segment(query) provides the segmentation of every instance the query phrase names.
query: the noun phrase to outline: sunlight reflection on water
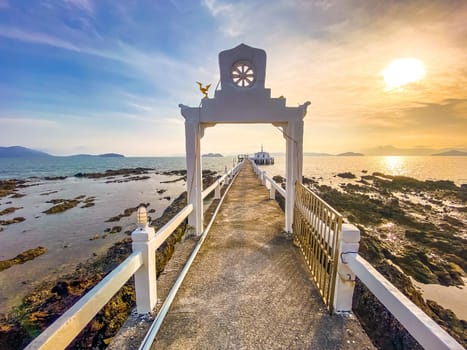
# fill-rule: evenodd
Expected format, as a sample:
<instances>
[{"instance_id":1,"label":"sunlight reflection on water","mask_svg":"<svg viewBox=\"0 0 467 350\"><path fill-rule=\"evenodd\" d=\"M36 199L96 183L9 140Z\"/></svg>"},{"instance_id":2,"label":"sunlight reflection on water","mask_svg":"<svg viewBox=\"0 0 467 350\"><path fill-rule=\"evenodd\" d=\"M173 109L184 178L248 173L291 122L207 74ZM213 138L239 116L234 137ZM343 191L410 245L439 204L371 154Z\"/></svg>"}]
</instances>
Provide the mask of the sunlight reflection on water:
<instances>
[{"instance_id":1,"label":"sunlight reflection on water","mask_svg":"<svg viewBox=\"0 0 467 350\"><path fill-rule=\"evenodd\" d=\"M403 166L405 165L403 157L397 156L387 156L382 159L385 164L386 170L387 168L387 173L394 175L400 175L404 173Z\"/></svg>"},{"instance_id":2,"label":"sunlight reflection on water","mask_svg":"<svg viewBox=\"0 0 467 350\"><path fill-rule=\"evenodd\" d=\"M350 171L358 177L365 174L371 174L374 172L379 172L389 175L398 175L412 177L421 180L450 180L459 185L467 182L467 157L445 157L423 156L373 156L351 157L327 156L304 156L303 169L303 175L309 178L322 178L326 181L332 181L337 173ZM285 176L285 156L275 156L275 164L272 166L264 166L262 167L268 174Z\"/></svg>"}]
</instances>

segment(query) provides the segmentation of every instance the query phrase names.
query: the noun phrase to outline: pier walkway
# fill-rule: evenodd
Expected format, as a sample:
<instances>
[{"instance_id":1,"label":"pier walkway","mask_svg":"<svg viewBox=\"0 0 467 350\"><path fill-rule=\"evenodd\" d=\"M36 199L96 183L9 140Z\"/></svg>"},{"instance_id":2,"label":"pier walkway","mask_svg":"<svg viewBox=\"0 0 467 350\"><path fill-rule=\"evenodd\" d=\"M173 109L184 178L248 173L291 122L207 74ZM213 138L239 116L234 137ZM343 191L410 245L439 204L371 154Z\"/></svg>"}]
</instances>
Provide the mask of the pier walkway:
<instances>
[{"instance_id":1,"label":"pier walkway","mask_svg":"<svg viewBox=\"0 0 467 350\"><path fill-rule=\"evenodd\" d=\"M329 314L311 280L309 272L298 250L283 232L284 216L276 201L270 200L268 190L261 185L249 161L244 166L229 191L208 236L187 275L153 344L152 349L275 349L279 348L334 349L357 349L374 348L356 319Z\"/></svg>"}]
</instances>

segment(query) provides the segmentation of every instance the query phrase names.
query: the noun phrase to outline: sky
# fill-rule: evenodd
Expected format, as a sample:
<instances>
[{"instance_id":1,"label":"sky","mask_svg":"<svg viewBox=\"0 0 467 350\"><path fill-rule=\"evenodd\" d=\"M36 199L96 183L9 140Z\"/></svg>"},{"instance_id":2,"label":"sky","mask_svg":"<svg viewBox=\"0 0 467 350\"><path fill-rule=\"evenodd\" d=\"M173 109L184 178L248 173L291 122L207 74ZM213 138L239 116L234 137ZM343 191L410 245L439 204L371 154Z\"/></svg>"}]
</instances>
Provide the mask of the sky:
<instances>
[{"instance_id":1,"label":"sky","mask_svg":"<svg viewBox=\"0 0 467 350\"><path fill-rule=\"evenodd\" d=\"M177 104L198 106L202 96L195 82L211 83L210 98L219 79L218 53L242 43L264 49L267 54L266 87L271 88L273 97L286 96L288 107L311 101L305 121L304 151L336 153L352 151L370 154L390 145L402 149L415 149L424 152L434 149L467 149L467 1L325 0L230 1L212 0L125 0L0 0L0 146L19 145L45 151L55 155L114 152L132 156L184 155L184 121ZM236 125L210 127L202 140L202 152L251 153L259 150L262 143L269 152L284 152L286 143L279 131L270 125ZM388 88L382 71L394 60L405 56L422 61L425 74L423 78L396 88Z\"/></svg>"}]
</instances>

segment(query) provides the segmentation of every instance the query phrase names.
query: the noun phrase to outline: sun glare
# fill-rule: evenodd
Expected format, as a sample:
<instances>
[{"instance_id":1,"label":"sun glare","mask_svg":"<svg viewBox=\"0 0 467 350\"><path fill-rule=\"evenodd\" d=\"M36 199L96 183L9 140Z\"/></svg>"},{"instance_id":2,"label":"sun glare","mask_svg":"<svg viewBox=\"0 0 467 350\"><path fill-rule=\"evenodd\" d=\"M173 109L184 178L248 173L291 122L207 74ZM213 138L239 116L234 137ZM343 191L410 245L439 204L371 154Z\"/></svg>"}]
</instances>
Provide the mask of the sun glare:
<instances>
[{"instance_id":1,"label":"sun glare","mask_svg":"<svg viewBox=\"0 0 467 350\"><path fill-rule=\"evenodd\" d=\"M417 59L413 58L400 58L393 61L386 66L382 73L383 74L385 83L388 90L399 88L407 84L418 81L424 78L425 74L425 70L423 62Z\"/></svg>"},{"instance_id":2,"label":"sun glare","mask_svg":"<svg viewBox=\"0 0 467 350\"><path fill-rule=\"evenodd\" d=\"M401 173L403 161L401 157L397 156L387 156L383 158L385 167L388 174L394 175L398 175Z\"/></svg>"}]
</instances>

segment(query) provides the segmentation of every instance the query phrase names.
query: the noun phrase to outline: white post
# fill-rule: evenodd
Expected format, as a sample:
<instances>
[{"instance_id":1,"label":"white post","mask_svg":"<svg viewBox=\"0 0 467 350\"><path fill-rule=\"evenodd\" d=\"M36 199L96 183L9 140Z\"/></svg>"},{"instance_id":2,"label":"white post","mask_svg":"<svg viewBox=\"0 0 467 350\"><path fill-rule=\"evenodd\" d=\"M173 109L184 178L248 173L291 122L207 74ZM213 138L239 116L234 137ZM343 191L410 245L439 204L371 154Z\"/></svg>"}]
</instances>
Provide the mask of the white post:
<instances>
[{"instance_id":1,"label":"white post","mask_svg":"<svg viewBox=\"0 0 467 350\"><path fill-rule=\"evenodd\" d=\"M286 147L286 192L285 215L285 232L292 232L293 217L293 213L295 198L295 183L297 182L302 183L303 141L303 120L296 120L288 123L285 129Z\"/></svg>"},{"instance_id":2,"label":"white post","mask_svg":"<svg viewBox=\"0 0 467 350\"><path fill-rule=\"evenodd\" d=\"M215 188L215 192L214 199L220 199L221 197L221 193L220 189L221 189L220 183L218 180L217 186Z\"/></svg>"},{"instance_id":3,"label":"white post","mask_svg":"<svg viewBox=\"0 0 467 350\"><path fill-rule=\"evenodd\" d=\"M156 267L155 250L152 249L150 241L154 238L155 234L154 228L147 226L138 228L132 233L132 247L133 251L141 251L143 258L143 265L135 272L135 286L137 310L139 314L151 313L157 302L156 271Z\"/></svg>"},{"instance_id":4,"label":"white post","mask_svg":"<svg viewBox=\"0 0 467 350\"><path fill-rule=\"evenodd\" d=\"M262 171L261 174L261 182L263 186L266 186L266 176L265 178L266 171Z\"/></svg>"},{"instance_id":5,"label":"white post","mask_svg":"<svg viewBox=\"0 0 467 350\"><path fill-rule=\"evenodd\" d=\"M275 189L272 183L270 185L269 198L271 199L275 199Z\"/></svg>"},{"instance_id":6,"label":"white post","mask_svg":"<svg viewBox=\"0 0 467 350\"><path fill-rule=\"evenodd\" d=\"M360 237L360 231L354 225L348 224L342 224L342 233L340 242L338 242L339 248L339 253L337 271L335 285L335 291L333 304L335 313L351 312L352 308L352 300L355 283L355 275L352 271L346 264L346 259L353 255L354 256L358 254Z\"/></svg>"},{"instance_id":7,"label":"white post","mask_svg":"<svg viewBox=\"0 0 467 350\"><path fill-rule=\"evenodd\" d=\"M202 233L203 223L202 181L201 156L200 146L202 135L202 127L198 120L194 120L194 118L186 118L185 124L187 175L187 203L193 205L193 211L188 218L188 224L194 228L195 234L199 235Z\"/></svg>"}]
</instances>

